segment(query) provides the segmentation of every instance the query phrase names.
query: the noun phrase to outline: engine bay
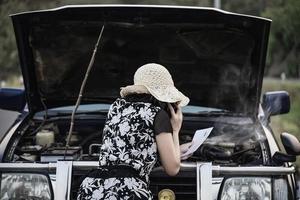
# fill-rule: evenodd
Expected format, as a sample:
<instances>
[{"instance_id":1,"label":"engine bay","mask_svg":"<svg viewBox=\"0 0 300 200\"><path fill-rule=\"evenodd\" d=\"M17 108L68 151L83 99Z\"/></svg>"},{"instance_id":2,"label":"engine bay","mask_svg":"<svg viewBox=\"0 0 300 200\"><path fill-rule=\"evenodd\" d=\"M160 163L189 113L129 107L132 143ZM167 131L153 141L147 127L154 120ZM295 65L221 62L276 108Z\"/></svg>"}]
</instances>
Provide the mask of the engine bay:
<instances>
[{"instance_id":1,"label":"engine bay","mask_svg":"<svg viewBox=\"0 0 300 200\"><path fill-rule=\"evenodd\" d=\"M59 160L96 161L98 160L102 137L102 132L105 121L105 115L94 115L90 116L77 117L75 121L74 131L70 140L70 147L66 150L66 141L70 120L69 116L52 118L48 119L44 121L40 120L31 121L30 125L24 127L20 134L13 139L15 145L10 145L10 150L5 156L5 160L11 162L55 162ZM202 122L189 121L187 117L183 124L180 135L180 144L192 141L193 136L196 130L210 127L214 127L210 135L191 157L185 161L196 161L211 162L214 164L229 166L244 165L252 165L262 163L262 155L261 144L264 140L262 135L253 124L244 124L222 123L214 121L200 121Z\"/></svg>"}]
</instances>

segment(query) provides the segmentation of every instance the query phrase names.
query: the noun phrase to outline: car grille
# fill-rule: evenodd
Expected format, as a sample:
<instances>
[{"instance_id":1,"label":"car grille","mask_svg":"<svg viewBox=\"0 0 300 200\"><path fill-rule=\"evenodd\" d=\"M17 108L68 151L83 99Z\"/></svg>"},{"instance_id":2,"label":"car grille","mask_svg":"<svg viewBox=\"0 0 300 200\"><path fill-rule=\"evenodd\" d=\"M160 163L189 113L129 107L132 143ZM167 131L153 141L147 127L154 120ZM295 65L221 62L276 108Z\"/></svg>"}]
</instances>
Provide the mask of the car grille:
<instances>
[{"instance_id":1,"label":"car grille","mask_svg":"<svg viewBox=\"0 0 300 200\"><path fill-rule=\"evenodd\" d=\"M153 172L150 177L150 189L154 197L154 200L158 200L158 193L163 189L168 189L172 190L175 194L176 198L176 200L196 200L197 196L197 192L196 173L191 171L180 172L177 176L171 177L167 175L163 172L161 171L157 171L159 172ZM71 199L76 199L78 189L85 176L87 172L81 171L73 171L72 183L71 194Z\"/></svg>"},{"instance_id":2,"label":"car grille","mask_svg":"<svg viewBox=\"0 0 300 200\"><path fill-rule=\"evenodd\" d=\"M84 179L86 175L89 172L85 171L73 171L72 178L71 195L70 199L75 200L77 199L77 193L81 183Z\"/></svg>"},{"instance_id":3,"label":"car grille","mask_svg":"<svg viewBox=\"0 0 300 200\"><path fill-rule=\"evenodd\" d=\"M152 173L150 179L150 190L151 190L155 200L159 199L158 198L158 193L163 189L168 189L172 190L175 194L176 198L176 200L196 200L197 198L197 192L196 173L194 172L182 172L177 175L178 176L171 177L162 172L157 172L159 173Z\"/></svg>"}]
</instances>

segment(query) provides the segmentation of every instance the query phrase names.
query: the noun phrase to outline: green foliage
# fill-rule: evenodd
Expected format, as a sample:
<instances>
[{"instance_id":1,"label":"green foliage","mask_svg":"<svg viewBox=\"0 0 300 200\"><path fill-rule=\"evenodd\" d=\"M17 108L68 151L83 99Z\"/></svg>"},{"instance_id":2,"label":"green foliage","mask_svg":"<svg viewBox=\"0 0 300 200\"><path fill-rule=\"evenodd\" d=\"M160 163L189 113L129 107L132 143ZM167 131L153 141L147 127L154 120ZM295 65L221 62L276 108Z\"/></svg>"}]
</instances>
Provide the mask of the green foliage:
<instances>
[{"instance_id":1,"label":"green foliage","mask_svg":"<svg viewBox=\"0 0 300 200\"><path fill-rule=\"evenodd\" d=\"M14 40L14 33L12 30L12 26L10 20L8 16L7 10L10 10L11 8L9 4L2 4L0 8L0 15L1 21L0 38L0 62L1 70L0 79L3 79L4 77L13 73L17 73L18 68L17 55L17 51L16 46Z\"/></svg>"},{"instance_id":2,"label":"green foliage","mask_svg":"<svg viewBox=\"0 0 300 200\"><path fill-rule=\"evenodd\" d=\"M252 15L262 15L273 20L270 38L269 41L269 55L267 59L267 64L266 75L277 76L283 72L287 73L287 77L300 77L300 60L298 59L300 50L300 37L297 35L300 31L300 20L298 20L300 13L300 1L298 0L239 0L221 0L222 9L233 12L242 13ZM65 5L72 4L147 4L170 5L203 6L213 6L213 0L89 0L88 2L85 0L26 0L0 0L0 15L1 19L0 38L0 67L1 71L0 76L0 80L6 79L11 76L20 74L19 67L18 56L13 29L9 15L14 13L33 10L52 8Z\"/></svg>"},{"instance_id":3,"label":"green foliage","mask_svg":"<svg viewBox=\"0 0 300 200\"><path fill-rule=\"evenodd\" d=\"M300 22L299 18L300 14L300 0L292 0L284 1L276 0L266 10L262 15L273 20L271 29L271 33L269 41L269 54L268 65L274 68L279 68L280 70L276 71L271 75L277 75L282 72L285 72L288 76L293 77L299 77L300 64L300 60L298 58L300 55L300 39L299 35L300 31Z\"/></svg>"},{"instance_id":4,"label":"green foliage","mask_svg":"<svg viewBox=\"0 0 300 200\"><path fill-rule=\"evenodd\" d=\"M0 1L0 17L1 21L0 36L0 67L1 71L0 76L0 80L6 80L10 77L15 77L20 75L20 70L18 58L18 54L15 39L14 33L11 21L9 15L12 14L26 11L46 9L52 8L60 6L76 4L141 4L152 4L177 5L200 6L211 6L210 0L100 0L89 0L88 2L85 0L37 0L4 0Z\"/></svg>"},{"instance_id":5,"label":"green foliage","mask_svg":"<svg viewBox=\"0 0 300 200\"><path fill-rule=\"evenodd\" d=\"M245 14L254 15L259 16L265 6L265 0L226 0L222 0L222 9L233 12Z\"/></svg>"},{"instance_id":6,"label":"green foliage","mask_svg":"<svg viewBox=\"0 0 300 200\"><path fill-rule=\"evenodd\" d=\"M0 36L0 68L1 66L0 80L6 79L8 76L15 75L19 75L20 71L18 59L18 55L13 28L9 15L14 13L32 10L40 9L44 9L51 5L55 7L55 3L49 2L45 4L45 0L34 1L25 0L21 1L17 0L7 0L5 1L1 1L0 6L0 17L1 21Z\"/></svg>"}]
</instances>

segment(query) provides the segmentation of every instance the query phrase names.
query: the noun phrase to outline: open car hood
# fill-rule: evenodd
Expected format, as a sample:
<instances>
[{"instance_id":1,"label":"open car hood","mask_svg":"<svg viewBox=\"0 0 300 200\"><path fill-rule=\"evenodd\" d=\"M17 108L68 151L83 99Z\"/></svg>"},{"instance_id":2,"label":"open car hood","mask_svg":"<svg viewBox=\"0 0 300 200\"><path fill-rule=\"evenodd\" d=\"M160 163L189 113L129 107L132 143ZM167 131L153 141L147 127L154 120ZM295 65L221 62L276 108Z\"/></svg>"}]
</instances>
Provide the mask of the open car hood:
<instances>
[{"instance_id":1,"label":"open car hood","mask_svg":"<svg viewBox=\"0 0 300 200\"><path fill-rule=\"evenodd\" d=\"M120 87L132 84L134 73L138 67L146 63L153 62L159 63L167 67L173 77L176 87L190 98L190 105L224 109L230 111L247 115L256 116L260 97L270 24L270 20L261 18L230 13L215 9L190 7L158 6L68 6L50 10L23 13L12 15L26 92L29 110L33 113L44 109L75 104L81 84L101 28L105 24L104 32L100 42L94 65L86 85L81 104L104 102L111 102L119 95Z\"/></svg>"}]
</instances>

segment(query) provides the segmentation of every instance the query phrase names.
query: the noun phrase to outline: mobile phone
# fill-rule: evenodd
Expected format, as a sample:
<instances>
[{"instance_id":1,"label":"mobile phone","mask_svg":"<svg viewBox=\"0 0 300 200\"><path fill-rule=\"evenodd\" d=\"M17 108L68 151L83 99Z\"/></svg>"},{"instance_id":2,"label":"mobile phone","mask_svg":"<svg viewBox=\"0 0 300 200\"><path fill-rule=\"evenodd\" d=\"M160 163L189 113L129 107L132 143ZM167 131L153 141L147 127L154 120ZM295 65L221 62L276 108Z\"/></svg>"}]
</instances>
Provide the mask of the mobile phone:
<instances>
[{"instance_id":1,"label":"mobile phone","mask_svg":"<svg viewBox=\"0 0 300 200\"><path fill-rule=\"evenodd\" d=\"M160 104L160 107L164 110L166 111L169 116L170 117L171 117L171 113L168 106L168 105L169 104L164 102ZM175 112L177 112L177 108L175 103L171 103L171 105L173 108Z\"/></svg>"},{"instance_id":2,"label":"mobile phone","mask_svg":"<svg viewBox=\"0 0 300 200\"><path fill-rule=\"evenodd\" d=\"M177 111L177 108L176 103L171 103L172 106L176 114Z\"/></svg>"},{"instance_id":3,"label":"mobile phone","mask_svg":"<svg viewBox=\"0 0 300 200\"><path fill-rule=\"evenodd\" d=\"M170 103L173 108L176 114L177 110L177 107L175 103ZM168 104L166 105L167 111L167 112L171 118L171 114L170 110L168 106Z\"/></svg>"}]
</instances>

